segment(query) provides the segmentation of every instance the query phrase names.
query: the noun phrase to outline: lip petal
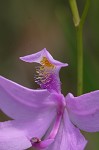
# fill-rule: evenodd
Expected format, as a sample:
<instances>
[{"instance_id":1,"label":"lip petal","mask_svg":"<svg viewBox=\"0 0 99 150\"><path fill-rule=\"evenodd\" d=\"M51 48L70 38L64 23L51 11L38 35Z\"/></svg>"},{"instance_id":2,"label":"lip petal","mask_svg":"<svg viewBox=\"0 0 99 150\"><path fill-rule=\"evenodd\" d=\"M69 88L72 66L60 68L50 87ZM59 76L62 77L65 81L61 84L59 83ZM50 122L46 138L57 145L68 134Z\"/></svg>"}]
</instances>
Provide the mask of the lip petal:
<instances>
[{"instance_id":1,"label":"lip petal","mask_svg":"<svg viewBox=\"0 0 99 150\"><path fill-rule=\"evenodd\" d=\"M36 73L37 73L35 77L35 82L40 85L41 88L44 89L48 89L51 93L54 90L55 91L59 93L60 93L61 89L61 84L59 76L59 72L61 68L61 67L65 67L69 65L67 63L63 63L54 59L51 55L46 49L45 47L44 49L39 52L38 52L34 54L29 55L22 57L20 57L20 59L26 62L32 63L33 62L39 63L41 65L36 68Z\"/></svg>"},{"instance_id":2,"label":"lip petal","mask_svg":"<svg viewBox=\"0 0 99 150\"><path fill-rule=\"evenodd\" d=\"M67 63L63 63L54 59L51 55L46 49L45 47L44 49L39 52L38 52L34 54L29 55L22 57L20 57L21 60L32 63L32 62L36 62L41 64L43 67L43 71L41 66L39 69L38 71L37 69L38 75L37 73L37 77L35 77L35 83L36 81L38 85L39 84L42 89L46 89L50 91L48 92L53 92L53 90L59 93L61 92L61 84L59 76L59 72L62 66L63 67L68 66L68 64ZM45 57L45 61L44 59ZM42 62L43 60L43 64Z\"/></svg>"},{"instance_id":3,"label":"lip petal","mask_svg":"<svg viewBox=\"0 0 99 150\"><path fill-rule=\"evenodd\" d=\"M44 49L36 53L21 57L19 58L22 60L26 62L32 63L35 62L40 63L40 61L41 61L43 57L45 57L53 64L58 67L65 67L69 65L67 63L63 63L54 59L51 55L46 49L45 47Z\"/></svg>"}]
</instances>

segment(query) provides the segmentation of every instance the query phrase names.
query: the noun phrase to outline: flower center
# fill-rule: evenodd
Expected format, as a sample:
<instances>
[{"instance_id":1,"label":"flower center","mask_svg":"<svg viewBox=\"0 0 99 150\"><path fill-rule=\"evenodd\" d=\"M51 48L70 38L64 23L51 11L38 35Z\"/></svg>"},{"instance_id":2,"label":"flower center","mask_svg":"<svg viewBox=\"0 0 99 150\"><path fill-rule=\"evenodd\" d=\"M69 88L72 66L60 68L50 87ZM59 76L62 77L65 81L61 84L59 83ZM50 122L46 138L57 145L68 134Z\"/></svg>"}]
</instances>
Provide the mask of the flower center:
<instances>
[{"instance_id":1,"label":"flower center","mask_svg":"<svg viewBox=\"0 0 99 150\"><path fill-rule=\"evenodd\" d=\"M50 62L46 57L43 57L40 62L41 65L37 67L36 68L35 82L40 85L41 88L51 90L49 91L54 90L56 90L54 91L59 92L60 90L60 81L58 75L58 70L55 65Z\"/></svg>"}]
</instances>

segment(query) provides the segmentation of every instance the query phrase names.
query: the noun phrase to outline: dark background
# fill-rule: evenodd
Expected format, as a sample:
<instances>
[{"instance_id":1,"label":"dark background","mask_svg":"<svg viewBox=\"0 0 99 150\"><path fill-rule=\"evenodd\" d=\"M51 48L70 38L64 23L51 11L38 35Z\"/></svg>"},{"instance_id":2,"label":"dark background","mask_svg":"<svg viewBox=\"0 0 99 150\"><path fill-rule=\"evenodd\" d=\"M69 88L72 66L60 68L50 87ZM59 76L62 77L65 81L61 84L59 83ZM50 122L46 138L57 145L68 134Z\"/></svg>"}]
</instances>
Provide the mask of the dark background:
<instances>
[{"instance_id":1,"label":"dark background","mask_svg":"<svg viewBox=\"0 0 99 150\"><path fill-rule=\"evenodd\" d=\"M53 56L54 58L63 62L67 62L70 66L61 70L60 75L62 83L62 91L65 95L69 92L73 93L76 97L77 84L76 86L77 78L77 62L76 39L76 31L73 24L71 10L70 11L68 0L27 0L0 0L0 74L18 83L31 88L37 88L36 82L34 83L35 65L26 63L19 60L19 57L39 51L46 47ZM95 90L99 89L99 0L94 0L96 1L91 1L91 3L87 17L84 27L84 33L83 31L84 41L84 93ZM99 150L99 133L83 133L88 141L89 141L86 150ZM81 15L86 0L80 1L78 0L78 7ZM8 119L2 112L0 115L0 122Z\"/></svg>"}]
</instances>

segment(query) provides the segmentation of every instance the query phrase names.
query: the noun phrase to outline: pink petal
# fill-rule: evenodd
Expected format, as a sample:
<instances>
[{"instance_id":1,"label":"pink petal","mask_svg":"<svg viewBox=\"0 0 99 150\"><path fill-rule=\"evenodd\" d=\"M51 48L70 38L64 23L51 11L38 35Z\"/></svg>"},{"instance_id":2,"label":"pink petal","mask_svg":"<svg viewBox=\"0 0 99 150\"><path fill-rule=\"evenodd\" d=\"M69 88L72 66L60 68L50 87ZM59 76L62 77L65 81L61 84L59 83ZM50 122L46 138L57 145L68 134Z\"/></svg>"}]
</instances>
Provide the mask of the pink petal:
<instances>
[{"instance_id":1,"label":"pink petal","mask_svg":"<svg viewBox=\"0 0 99 150\"><path fill-rule=\"evenodd\" d=\"M60 93L61 89L60 85L59 72L62 66L63 67L68 66L68 64L60 62L54 59L51 55L46 49L45 47L44 49L39 52L38 52L34 54L29 55L22 57L19 58L22 60L30 63L34 62L38 62L36 63L42 64L36 68L36 72L35 81L38 85L39 84L42 89L48 89L51 93L54 90L55 91L59 93Z\"/></svg>"},{"instance_id":2,"label":"pink petal","mask_svg":"<svg viewBox=\"0 0 99 150\"><path fill-rule=\"evenodd\" d=\"M67 106L67 107L71 121L79 128L85 131L92 132L94 132L99 131L99 90L92 92L76 97L75 98L72 94L68 94L66 98Z\"/></svg>"},{"instance_id":3,"label":"pink petal","mask_svg":"<svg viewBox=\"0 0 99 150\"><path fill-rule=\"evenodd\" d=\"M13 126L9 120L8 122L2 123L0 123L0 150L21 150L26 149L30 147L31 147L31 145L30 140L26 137L25 132Z\"/></svg>"},{"instance_id":4,"label":"pink petal","mask_svg":"<svg viewBox=\"0 0 99 150\"><path fill-rule=\"evenodd\" d=\"M83 136L80 132L79 129L78 129L70 122L66 109L63 116L63 120L60 127L59 131L57 135L54 143L49 146L50 147L45 150L84 150L85 146L87 142Z\"/></svg>"},{"instance_id":5,"label":"pink petal","mask_svg":"<svg viewBox=\"0 0 99 150\"><path fill-rule=\"evenodd\" d=\"M30 147L31 147L31 145L30 140L34 137L38 137L40 139L44 136L54 119L54 117L53 112L48 112L50 113L46 112L48 113L42 115L42 114L35 119L33 117L33 120L25 119L27 120L16 120L4 122L0 123L0 150L8 150L6 149L13 150L21 150L26 149Z\"/></svg>"},{"instance_id":6,"label":"pink petal","mask_svg":"<svg viewBox=\"0 0 99 150\"><path fill-rule=\"evenodd\" d=\"M42 57L46 57L51 63L57 66L62 67L68 66L68 64L60 62L54 59L53 58L50 53L45 49L47 48L45 48L39 52L35 53L36 54L32 54L22 57L20 57L20 59L26 62L33 63L31 62L35 62L40 63L40 62L42 59Z\"/></svg>"},{"instance_id":7,"label":"pink petal","mask_svg":"<svg viewBox=\"0 0 99 150\"><path fill-rule=\"evenodd\" d=\"M35 119L39 114L43 114L47 112L45 111L50 112L52 110L54 110L54 105L53 107L52 102L49 97L50 93L46 90L34 90L26 88L22 86L7 79L0 76L0 109L9 116L13 118L14 119L23 119L30 118Z\"/></svg>"}]
</instances>

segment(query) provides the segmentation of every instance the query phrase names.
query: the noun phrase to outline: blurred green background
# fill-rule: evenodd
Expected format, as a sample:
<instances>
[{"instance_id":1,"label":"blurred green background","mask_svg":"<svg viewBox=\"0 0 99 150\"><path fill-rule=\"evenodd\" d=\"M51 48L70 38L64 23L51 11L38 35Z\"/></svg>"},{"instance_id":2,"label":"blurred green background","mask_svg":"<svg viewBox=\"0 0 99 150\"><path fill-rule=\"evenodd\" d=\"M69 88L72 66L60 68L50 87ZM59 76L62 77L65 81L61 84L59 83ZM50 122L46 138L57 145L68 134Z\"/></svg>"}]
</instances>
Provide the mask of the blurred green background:
<instances>
[{"instance_id":1,"label":"blurred green background","mask_svg":"<svg viewBox=\"0 0 99 150\"><path fill-rule=\"evenodd\" d=\"M68 0L41 0L43 1L37 0L4 0L2 1L0 0L0 75L4 76L18 83L31 88L37 88L36 82L35 84L33 77L35 73L35 64L28 64L19 60L19 57L39 51L46 47L53 56L54 58L63 62L67 62L70 66L61 70L60 75L62 83L62 91L65 96L68 92L72 92L75 96L76 94L77 86L76 81L77 83L77 62L76 39L76 32L73 23L71 11L69 5ZM87 18L84 26L84 30L83 34L84 38L84 93L98 89L99 89L99 29L99 0L94 0L96 1L91 1L91 3ZM86 150L99 150L99 133L83 133L88 141L89 141L87 145ZM80 14L81 14L86 0L81 1L77 1ZM0 114L0 121L8 120L8 117L1 113Z\"/></svg>"}]
</instances>

